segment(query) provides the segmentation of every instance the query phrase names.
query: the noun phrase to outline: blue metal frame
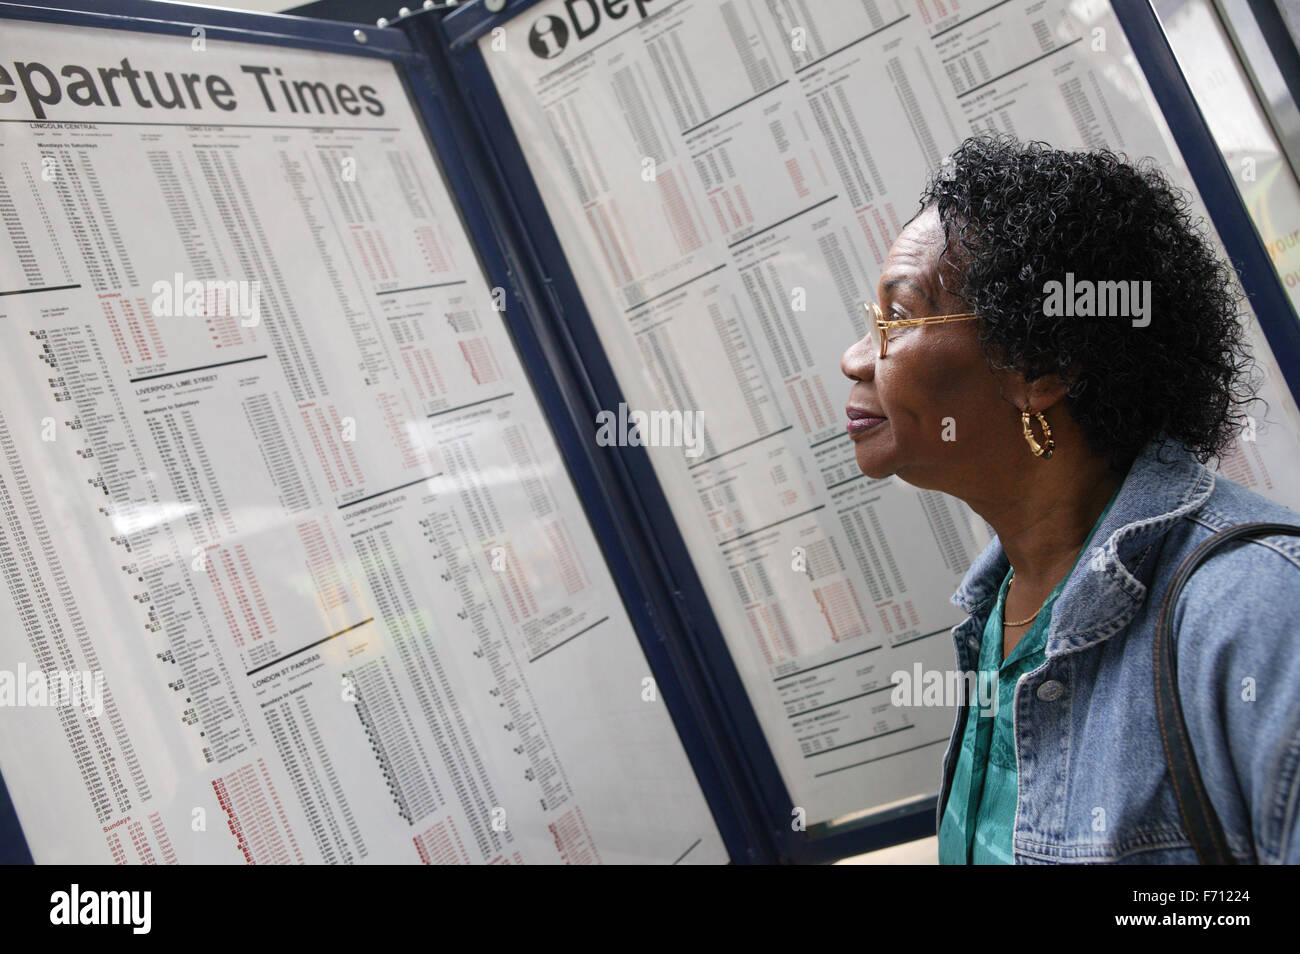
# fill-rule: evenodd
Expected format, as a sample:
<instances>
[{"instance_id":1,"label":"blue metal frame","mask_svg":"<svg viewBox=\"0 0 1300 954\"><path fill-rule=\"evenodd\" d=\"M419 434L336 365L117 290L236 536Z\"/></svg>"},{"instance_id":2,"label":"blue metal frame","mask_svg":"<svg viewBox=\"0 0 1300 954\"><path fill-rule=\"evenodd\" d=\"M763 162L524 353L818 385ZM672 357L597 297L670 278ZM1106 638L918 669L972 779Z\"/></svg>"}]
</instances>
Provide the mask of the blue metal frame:
<instances>
[{"instance_id":1,"label":"blue metal frame","mask_svg":"<svg viewBox=\"0 0 1300 954\"><path fill-rule=\"evenodd\" d=\"M1226 164L1150 3L1144 2L1113 2L1112 6L1166 121L1222 242L1234 267L1291 393L1300 399L1300 322Z\"/></svg>"},{"instance_id":2,"label":"blue metal frame","mask_svg":"<svg viewBox=\"0 0 1300 954\"><path fill-rule=\"evenodd\" d=\"M476 149L465 133L435 50L414 44L402 30L193 6L150 0L61 0L59 9L0 1L0 19L17 19L154 33L188 35L193 26L203 26L211 38L385 58L395 63L424 127L432 154L447 182L488 282L509 290L506 323L599 544L731 858L738 862L771 862L776 856L757 827L748 792L727 763L727 743L708 721L712 714L700 703L707 690L678 650L681 642L672 631L671 604L648 583L641 543L614 518L623 502L611 491L610 478L592 452L590 416L585 416L553 343L535 331L533 316L547 311L546 288L531 281L527 270L514 263L512 229L493 204L480 204L481 181L467 159ZM4 784L0 778L0 863L31 863L33 859ZM354 37L357 28L365 32L365 44ZM426 21L442 14L420 11Z\"/></svg>"},{"instance_id":3,"label":"blue metal frame","mask_svg":"<svg viewBox=\"0 0 1300 954\"><path fill-rule=\"evenodd\" d=\"M754 791L763 824L783 863L823 863L934 834L935 797L924 799L902 811L883 813L840 831L817 834L792 830L793 802L760 725L645 448L599 448L623 486L619 495L631 503L625 512L638 534L644 534L656 569L674 597L687 652L695 659L714 705L717 731L725 733L741 760L747 782ZM587 421L601 408L616 407L624 398L526 161L475 40L486 32L535 5L539 0L516 0L499 14L489 14L481 2L464 6L439 20L440 44L448 50L453 77L483 143L490 145L489 161L495 182L491 187L508 207L506 214L516 223L531 263L552 298L554 320L549 332L564 346L567 361L584 382Z\"/></svg>"}]
</instances>

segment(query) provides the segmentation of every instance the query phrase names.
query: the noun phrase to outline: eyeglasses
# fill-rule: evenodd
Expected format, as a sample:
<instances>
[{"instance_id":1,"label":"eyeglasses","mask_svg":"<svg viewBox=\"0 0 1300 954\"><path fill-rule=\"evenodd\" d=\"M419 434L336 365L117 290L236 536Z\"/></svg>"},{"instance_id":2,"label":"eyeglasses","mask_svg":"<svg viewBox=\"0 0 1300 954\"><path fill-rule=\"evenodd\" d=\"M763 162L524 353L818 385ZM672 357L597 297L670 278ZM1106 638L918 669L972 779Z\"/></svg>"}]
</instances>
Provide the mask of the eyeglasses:
<instances>
[{"instance_id":1,"label":"eyeglasses","mask_svg":"<svg viewBox=\"0 0 1300 954\"><path fill-rule=\"evenodd\" d=\"M978 314L970 313L903 319L886 319L877 302L864 302L862 304L867 313L869 336L876 349L878 357L884 357L886 353L889 330L893 328L911 327L977 318Z\"/></svg>"}]
</instances>

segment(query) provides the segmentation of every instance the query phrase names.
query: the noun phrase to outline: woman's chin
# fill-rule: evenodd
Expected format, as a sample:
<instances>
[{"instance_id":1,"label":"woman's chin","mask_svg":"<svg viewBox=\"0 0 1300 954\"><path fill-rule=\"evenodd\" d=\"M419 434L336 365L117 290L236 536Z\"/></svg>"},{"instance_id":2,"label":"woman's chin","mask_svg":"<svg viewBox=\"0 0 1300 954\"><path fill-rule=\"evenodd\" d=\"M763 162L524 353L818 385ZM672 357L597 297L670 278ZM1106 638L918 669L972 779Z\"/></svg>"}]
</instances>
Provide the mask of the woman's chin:
<instances>
[{"instance_id":1,"label":"woman's chin","mask_svg":"<svg viewBox=\"0 0 1300 954\"><path fill-rule=\"evenodd\" d=\"M872 452L861 446L857 446L855 454L857 465L863 474L873 479L882 479L893 475L896 469L889 457L879 452Z\"/></svg>"}]
</instances>

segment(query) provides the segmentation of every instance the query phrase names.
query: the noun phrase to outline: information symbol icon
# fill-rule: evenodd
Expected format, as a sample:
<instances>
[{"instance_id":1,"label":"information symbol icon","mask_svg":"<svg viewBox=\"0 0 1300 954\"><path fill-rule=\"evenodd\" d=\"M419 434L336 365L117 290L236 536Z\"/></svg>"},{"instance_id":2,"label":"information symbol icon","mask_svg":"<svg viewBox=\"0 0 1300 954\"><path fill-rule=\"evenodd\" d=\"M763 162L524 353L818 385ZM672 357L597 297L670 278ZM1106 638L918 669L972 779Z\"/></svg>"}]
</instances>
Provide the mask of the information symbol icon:
<instances>
[{"instance_id":1,"label":"information symbol icon","mask_svg":"<svg viewBox=\"0 0 1300 954\"><path fill-rule=\"evenodd\" d=\"M539 19L533 26L529 34L529 46L538 57L549 59L559 55L567 45L568 29L563 20L555 16L548 15Z\"/></svg>"}]
</instances>

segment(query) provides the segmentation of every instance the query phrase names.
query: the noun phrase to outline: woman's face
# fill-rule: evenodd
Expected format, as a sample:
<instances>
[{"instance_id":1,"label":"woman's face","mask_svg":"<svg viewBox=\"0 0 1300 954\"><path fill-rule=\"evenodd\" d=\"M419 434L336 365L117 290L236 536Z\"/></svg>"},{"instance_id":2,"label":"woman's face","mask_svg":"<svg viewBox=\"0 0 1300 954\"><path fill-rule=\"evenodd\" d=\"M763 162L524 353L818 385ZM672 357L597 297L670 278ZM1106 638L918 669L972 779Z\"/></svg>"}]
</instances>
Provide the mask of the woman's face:
<instances>
[{"instance_id":1,"label":"woman's face","mask_svg":"<svg viewBox=\"0 0 1300 954\"><path fill-rule=\"evenodd\" d=\"M895 474L913 485L955 492L992 477L989 466L996 458L996 448L1005 448L1008 435L1019 440L1019 419L1014 406L1001 395L999 384L978 343L975 319L890 330L886 357L878 358L869 336L851 346L842 356L841 371L854 382L847 407L857 464L868 477L881 478ZM945 239L938 213L931 207L907 225L893 244L877 287L878 303L886 320L965 313L970 309L940 286L938 258Z\"/></svg>"}]
</instances>

